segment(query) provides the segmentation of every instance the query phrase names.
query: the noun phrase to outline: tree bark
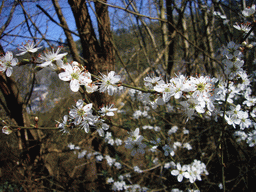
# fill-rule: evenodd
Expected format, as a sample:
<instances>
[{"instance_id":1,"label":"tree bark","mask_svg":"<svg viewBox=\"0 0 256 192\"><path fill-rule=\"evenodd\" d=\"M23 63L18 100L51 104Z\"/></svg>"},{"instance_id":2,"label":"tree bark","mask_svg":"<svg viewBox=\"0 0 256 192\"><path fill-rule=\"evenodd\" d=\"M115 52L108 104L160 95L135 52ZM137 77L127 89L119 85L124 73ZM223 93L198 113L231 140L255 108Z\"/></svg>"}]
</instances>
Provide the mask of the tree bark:
<instances>
[{"instance_id":1,"label":"tree bark","mask_svg":"<svg viewBox=\"0 0 256 192\"><path fill-rule=\"evenodd\" d=\"M98 65L97 68L101 71L109 71L114 70L114 53L113 46L111 42L112 37L110 25L110 19L108 13L108 7L105 5L101 3L96 1L95 4L96 11L98 22L98 27L100 39L100 44L101 48L99 53L98 51L98 55L101 61L102 60L104 63L105 64L101 63L99 67ZM104 3L108 2L106 1L108 0L104 0Z\"/></svg>"},{"instance_id":2,"label":"tree bark","mask_svg":"<svg viewBox=\"0 0 256 192\"><path fill-rule=\"evenodd\" d=\"M165 48L168 42L168 36L167 23L162 21L160 22L161 24L162 39L163 43L163 48ZM166 18L166 11L165 9L163 0L159 0L159 5L160 13L159 15L160 19L165 20ZM164 66L166 67L168 63L168 49L166 49L166 51L164 55Z\"/></svg>"},{"instance_id":3,"label":"tree bark","mask_svg":"<svg viewBox=\"0 0 256 192\"><path fill-rule=\"evenodd\" d=\"M16 3L13 3L12 8L10 11L9 15L7 20L1 28L0 31L0 36L1 38L2 34L8 26L10 23L12 19L15 9L17 5ZM3 1L1 6L1 10L4 5L4 1Z\"/></svg>"},{"instance_id":4,"label":"tree bark","mask_svg":"<svg viewBox=\"0 0 256 192\"><path fill-rule=\"evenodd\" d=\"M175 50L174 52L175 45L175 41L173 40L169 46L168 55L168 61L166 69L167 74L171 76L173 71L174 65ZM174 1L172 0L168 0L170 1L166 1L166 5L167 19L168 23L170 23L174 24L174 19L173 15L174 5L173 7ZM169 37L173 35L172 34L176 33L175 32L175 30L173 26L169 24L168 25L168 29ZM171 40L170 38L169 41ZM174 36L173 38L175 38Z\"/></svg>"},{"instance_id":5,"label":"tree bark","mask_svg":"<svg viewBox=\"0 0 256 192\"><path fill-rule=\"evenodd\" d=\"M108 8L105 4L96 1L94 4L95 6L95 11L97 19L98 27L99 40L97 39L96 34L92 25L92 21L88 11L88 7L86 1L80 0L68 0L69 3L73 12L79 34L82 46L83 52L83 56L86 61L85 65L87 70L94 74L98 74L99 71L105 74L110 71L114 70L114 53L113 46L111 42L112 38L110 26L110 21L108 13ZM89 191L97 191L97 187L104 186L96 184L97 178L98 180L96 163L94 162L86 167L87 173L86 178L89 182L86 188ZM89 95L90 101L91 99L96 109L103 104L110 103L112 98L105 94L101 94L97 92ZM94 150L98 151L103 152L103 148L104 142L97 138L92 141L91 145L93 146ZM108 1L104 0L103 2L105 3Z\"/></svg>"},{"instance_id":6,"label":"tree bark","mask_svg":"<svg viewBox=\"0 0 256 192\"><path fill-rule=\"evenodd\" d=\"M214 19L211 15L209 18L206 8L207 5L203 5L201 1L197 1L199 2L199 5L203 15L203 19L205 30L205 47L206 47L208 52L210 56L214 58L215 55L214 54L213 42L212 35L213 35ZM207 56L205 65L206 71L207 73L213 76L217 76L216 69L216 63L209 58ZM211 11L212 13L212 10Z\"/></svg>"}]
</instances>

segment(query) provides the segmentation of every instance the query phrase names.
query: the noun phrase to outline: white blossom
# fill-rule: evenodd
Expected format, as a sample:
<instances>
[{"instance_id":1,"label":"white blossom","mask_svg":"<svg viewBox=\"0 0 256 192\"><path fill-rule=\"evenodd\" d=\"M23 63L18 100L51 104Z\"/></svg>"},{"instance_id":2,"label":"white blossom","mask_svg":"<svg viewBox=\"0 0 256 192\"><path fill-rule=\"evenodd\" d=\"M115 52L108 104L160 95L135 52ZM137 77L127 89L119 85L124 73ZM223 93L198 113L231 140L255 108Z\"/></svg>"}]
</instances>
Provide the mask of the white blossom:
<instances>
[{"instance_id":1,"label":"white blossom","mask_svg":"<svg viewBox=\"0 0 256 192\"><path fill-rule=\"evenodd\" d=\"M52 48L52 51L46 50L44 53L44 55L39 55L39 59L40 59L45 62L42 62L44 63L37 65L40 67L45 67L49 66L51 69L56 70L57 68L57 67L54 62L58 60L60 60L65 56L68 54L66 53L59 54L59 53L61 50L61 49L59 46L56 51L57 52L54 52L54 48Z\"/></svg>"},{"instance_id":2,"label":"white blossom","mask_svg":"<svg viewBox=\"0 0 256 192\"><path fill-rule=\"evenodd\" d=\"M13 67L17 65L18 64L18 60L17 58L13 58L13 53L9 51L7 51L5 55L5 56L0 57L0 72L6 72L6 76L9 77L11 76L13 71Z\"/></svg>"},{"instance_id":3,"label":"white blossom","mask_svg":"<svg viewBox=\"0 0 256 192\"><path fill-rule=\"evenodd\" d=\"M255 5L254 4L249 8L245 8L242 12L242 13L245 17L249 17L253 15L255 12Z\"/></svg>"},{"instance_id":4,"label":"white blossom","mask_svg":"<svg viewBox=\"0 0 256 192\"><path fill-rule=\"evenodd\" d=\"M29 53L33 53L37 52L41 47L42 49L42 46L38 47L36 47L36 44L35 46L34 41L30 41L26 42L26 44L23 44L17 49L22 52L18 54L16 54L16 56L20 56L23 55L28 52Z\"/></svg>"},{"instance_id":5,"label":"white blossom","mask_svg":"<svg viewBox=\"0 0 256 192\"><path fill-rule=\"evenodd\" d=\"M100 87L99 90L101 92L105 92L107 91L109 95L113 96L112 95L117 91L117 86L114 84L116 84L120 81L121 77L119 75L115 75L115 73L116 72L112 71L108 73L108 75L101 74L101 78L99 80Z\"/></svg>"}]
</instances>

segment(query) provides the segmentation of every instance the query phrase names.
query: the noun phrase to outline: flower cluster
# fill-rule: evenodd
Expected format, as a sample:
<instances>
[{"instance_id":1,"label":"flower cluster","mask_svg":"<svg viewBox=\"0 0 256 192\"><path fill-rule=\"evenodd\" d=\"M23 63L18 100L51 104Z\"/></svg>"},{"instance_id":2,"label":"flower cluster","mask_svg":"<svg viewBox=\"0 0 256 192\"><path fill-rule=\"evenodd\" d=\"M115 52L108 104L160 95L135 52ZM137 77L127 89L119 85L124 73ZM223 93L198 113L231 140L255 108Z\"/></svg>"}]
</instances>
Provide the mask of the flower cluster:
<instances>
[{"instance_id":1,"label":"flower cluster","mask_svg":"<svg viewBox=\"0 0 256 192\"><path fill-rule=\"evenodd\" d=\"M132 150L131 155L134 156L136 155L136 153L144 154L145 152L146 144L142 142L142 141L144 137L141 135L139 135L139 128L136 128L134 132L130 132L130 136L126 139L125 144L125 148L130 149Z\"/></svg>"},{"instance_id":2,"label":"flower cluster","mask_svg":"<svg viewBox=\"0 0 256 192\"><path fill-rule=\"evenodd\" d=\"M245 17L249 17L254 16L256 9L255 11L255 6L254 3L251 7L247 8L245 8L242 12L242 13L244 16Z\"/></svg>"},{"instance_id":3,"label":"flower cluster","mask_svg":"<svg viewBox=\"0 0 256 192\"><path fill-rule=\"evenodd\" d=\"M152 90L153 90L160 94L156 94L153 98L151 93L145 93L136 90L138 96L138 100L143 102L145 105L149 105L154 109L156 109L158 105L163 105L168 104L171 98L175 99L175 100L179 101L180 108L184 113L188 119L193 119L197 113L202 114L206 112L206 111L213 112L214 108L214 90L217 79L215 78L211 78L207 76L193 77L187 78L183 75L178 76L170 79L170 81L166 83L159 77L149 77L144 78L144 85ZM133 116L139 116L143 115L137 113Z\"/></svg>"},{"instance_id":4,"label":"flower cluster","mask_svg":"<svg viewBox=\"0 0 256 192\"><path fill-rule=\"evenodd\" d=\"M107 178L107 182L108 184L112 184L112 190L117 191L123 191L121 190L130 191L138 191L145 192L149 190L147 187L142 187L138 184L128 184L131 177L131 176L128 172L128 174L119 175L119 176L116 181L111 177Z\"/></svg>"},{"instance_id":5,"label":"flower cluster","mask_svg":"<svg viewBox=\"0 0 256 192\"><path fill-rule=\"evenodd\" d=\"M64 117L64 121L62 123L58 122L59 123L58 127L60 128L63 133L69 133L70 128L77 126L78 126L82 129L87 133L89 133L90 129L90 127L94 127L98 132L101 137L105 137L105 131L109 130L109 125L103 122L105 121L105 120L101 118L105 116L103 115L104 116L93 115L92 111L93 113L92 107L93 107L92 103L88 104L87 104L81 99L80 99L76 102L76 106L72 108L69 112L69 115L65 115ZM118 109L114 108L112 109L113 104L107 109L111 111L110 115L113 115L112 113ZM117 140L116 140L117 146L120 142L121 141ZM109 135L108 133L108 137L107 140L110 140ZM98 112L100 115L100 111L102 113L103 109ZM106 115L109 115L107 112Z\"/></svg>"},{"instance_id":6,"label":"flower cluster","mask_svg":"<svg viewBox=\"0 0 256 192\"><path fill-rule=\"evenodd\" d=\"M177 176L178 183L179 181L180 183L183 179L183 177L189 179L190 183L194 183L197 180L201 181L201 175L207 175L209 174L206 169L206 165L200 161L198 160L194 160L191 164L187 165L185 165L181 166L179 162L178 164L177 162L176 169L172 170L171 173L173 176Z\"/></svg>"}]
</instances>

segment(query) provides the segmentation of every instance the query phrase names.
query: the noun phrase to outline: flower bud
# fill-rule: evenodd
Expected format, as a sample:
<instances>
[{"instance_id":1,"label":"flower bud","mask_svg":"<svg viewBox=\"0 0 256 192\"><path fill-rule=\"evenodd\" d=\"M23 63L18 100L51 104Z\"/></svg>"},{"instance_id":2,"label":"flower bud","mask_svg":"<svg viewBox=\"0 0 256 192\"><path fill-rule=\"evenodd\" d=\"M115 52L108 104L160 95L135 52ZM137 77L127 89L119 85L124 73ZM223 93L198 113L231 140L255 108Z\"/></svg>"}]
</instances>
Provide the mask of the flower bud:
<instances>
[{"instance_id":1,"label":"flower bud","mask_svg":"<svg viewBox=\"0 0 256 192\"><path fill-rule=\"evenodd\" d=\"M246 46L247 44L246 40L245 42L244 40L242 43L242 46Z\"/></svg>"},{"instance_id":2,"label":"flower bud","mask_svg":"<svg viewBox=\"0 0 256 192\"><path fill-rule=\"evenodd\" d=\"M251 49L254 47L252 46L254 45L250 44L246 46L246 48Z\"/></svg>"},{"instance_id":3,"label":"flower bud","mask_svg":"<svg viewBox=\"0 0 256 192\"><path fill-rule=\"evenodd\" d=\"M9 126L4 126L2 129L2 131L3 133L8 135L12 133L12 131Z\"/></svg>"}]
</instances>

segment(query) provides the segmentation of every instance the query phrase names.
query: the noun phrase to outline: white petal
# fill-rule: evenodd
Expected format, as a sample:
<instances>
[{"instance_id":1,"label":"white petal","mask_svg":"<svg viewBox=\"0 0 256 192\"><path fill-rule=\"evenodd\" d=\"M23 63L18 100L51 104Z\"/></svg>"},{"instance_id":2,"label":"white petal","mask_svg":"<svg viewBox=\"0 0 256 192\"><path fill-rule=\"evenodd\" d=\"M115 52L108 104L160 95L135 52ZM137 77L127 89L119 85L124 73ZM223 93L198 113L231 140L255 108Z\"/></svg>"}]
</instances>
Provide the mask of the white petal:
<instances>
[{"instance_id":1,"label":"white petal","mask_svg":"<svg viewBox=\"0 0 256 192\"><path fill-rule=\"evenodd\" d=\"M19 59L16 58L12 59L11 64L11 66L16 66L18 62L18 60Z\"/></svg>"},{"instance_id":2,"label":"white petal","mask_svg":"<svg viewBox=\"0 0 256 192\"><path fill-rule=\"evenodd\" d=\"M63 73L59 73L59 75L58 75L61 80L66 81L70 81L71 79L71 75L67 72L61 72Z\"/></svg>"},{"instance_id":3,"label":"white petal","mask_svg":"<svg viewBox=\"0 0 256 192\"><path fill-rule=\"evenodd\" d=\"M12 67L8 67L6 71L6 76L9 77L10 77L13 71L13 68Z\"/></svg>"},{"instance_id":4,"label":"white petal","mask_svg":"<svg viewBox=\"0 0 256 192\"><path fill-rule=\"evenodd\" d=\"M61 58L67 55L67 53L62 53L64 54L60 54L56 56L54 60L58 60L63 59Z\"/></svg>"},{"instance_id":5,"label":"white petal","mask_svg":"<svg viewBox=\"0 0 256 192\"><path fill-rule=\"evenodd\" d=\"M56 63L59 68L63 68L64 66L64 64L62 60L57 60Z\"/></svg>"},{"instance_id":6,"label":"white petal","mask_svg":"<svg viewBox=\"0 0 256 192\"><path fill-rule=\"evenodd\" d=\"M104 133L103 129L99 128L98 130L97 128L98 134L99 132L100 137L104 137Z\"/></svg>"},{"instance_id":7,"label":"white petal","mask_svg":"<svg viewBox=\"0 0 256 192\"><path fill-rule=\"evenodd\" d=\"M105 123L102 124L102 129L104 130L108 130L109 129L109 125L108 125Z\"/></svg>"},{"instance_id":8,"label":"white petal","mask_svg":"<svg viewBox=\"0 0 256 192\"><path fill-rule=\"evenodd\" d=\"M79 86L79 81L75 79L73 80L71 80L70 85L70 89L74 92L78 92L80 85Z\"/></svg>"},{"instance_id":9,"label":"white petal","mask_svg":"<svg viewBox=\"0 0 256 192\"><path fill-rule=\"evenodd\" d=\"M43 63L38 65L40 67L45 67L49 65L50 63L51 65L51 61L47 61Z\"/></svg>"},{"instance_id":10,"label":"white petal","mask_svg":"<svg viewBox=\"0 0 256 192\"><path fill-rule=\"evenodd\" d=\"M114 113L109 111L109 112L106 113L107 116L114 116Z\"/></svg>"},{"instance_id":11,"label":"white petal","mask_svg":"<svg viewBox=\"0 0 256 192\"><path fill-rule=\"evenodd\" d=\"M183 175L179 174L177 178L178 182L181 182L183 179Z\"/></svg>"},{"instance_id":12,"label":"white petal","mask_svg":"<svg viewBox=\"0 0 256 192\"><path fill-rule=\"evenodd\" d=\"M68 119L68 115L65 115L63 118L65 123L66 123Z\"/></svg>"},{"instance_id":13,"label":"white petal","mask_svg":"<svg viewBox=\"0 0 256 192\"><path fill-rule=\"evenodd\" d=\"M28 50L28 52L32 52L33 53L40 49L41 48L43 47L42 46Z\"/></svg>"},{"instance_id":14,"label":"white petal","mask_svg":"<svg viewBox=\"0 0 256 192\"><path fill-rule=\"evenodd\" d=\"M25 52L22 52L18 54L15 55L17 56L21 56L25 54L27 52L23 51Z\"/></svg>"},{"instance_id":15,"label":"white petal","mask_svg":"<svg viewBox=\"0 0 256 192\"><path fill-rule=\"evenodd\" d=\"M0 64L0 72L4 72L6 69L6 65L1 63Z\"/></svg>"},{"instance_id":16,"label":"white petal","mask_svg":"<svg viewBox=\"0 0 256 192\"><path fill-rule=\"evenodd\" d=\"M7 61L11 61L13 57L13 53L9 51L7 51L5 57Z\"/></svg>"},{"instance_id":17,"label":"white petal","mask_svg":"<svg viewBox=\"0 0 256 192\"><path fill-rule=\"evenodd\" d=\"M91 110L93 104L91 103L86 105L83 107L83 109L86 113L87 112Z\"/></svg>"},{"instance_id":18,"label":"white petal","mask_svg":"<svg viewBox=\"0 0 256 192\"><path fill-rule=\"evenodd\" d=\"M79 109L81 109L83 107L84 101L81 99L79 99L76 103L76 107Z\"/></svg>"},{"instance_id":19,"label":"white petal","mask_svg":"<svg viewBox=\"0 0 256 192\"><path fill-rule=\"evenodd\" d=\"M179 171L177 170L172 170L171 173L174 177L175 176L179 175Z\"/></svg>"}]
</instances>

